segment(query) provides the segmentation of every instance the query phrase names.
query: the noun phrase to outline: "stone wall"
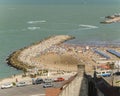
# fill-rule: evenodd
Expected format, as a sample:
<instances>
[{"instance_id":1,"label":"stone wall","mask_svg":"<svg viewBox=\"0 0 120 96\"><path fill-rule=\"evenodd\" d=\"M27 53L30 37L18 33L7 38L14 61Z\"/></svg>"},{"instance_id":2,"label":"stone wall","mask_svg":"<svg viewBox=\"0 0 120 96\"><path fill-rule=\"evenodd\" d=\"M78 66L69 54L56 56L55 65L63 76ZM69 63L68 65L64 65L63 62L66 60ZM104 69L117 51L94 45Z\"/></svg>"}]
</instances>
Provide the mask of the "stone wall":
<instances>
[{"instance_id":1,"label":"stone wall","mask_svg":"<svg viewBox=\"0 0 120 96\"><path fill-rule=\"evenodd\" d=\"M84 78L84 70L85 66L83 65L78 65L78 74L76 76L70 83L63 87L63 89L59 95L60 96L88 96L87 93L88 95L87 90L87 85L86 78Z\"/></svg>"}]
</instances>

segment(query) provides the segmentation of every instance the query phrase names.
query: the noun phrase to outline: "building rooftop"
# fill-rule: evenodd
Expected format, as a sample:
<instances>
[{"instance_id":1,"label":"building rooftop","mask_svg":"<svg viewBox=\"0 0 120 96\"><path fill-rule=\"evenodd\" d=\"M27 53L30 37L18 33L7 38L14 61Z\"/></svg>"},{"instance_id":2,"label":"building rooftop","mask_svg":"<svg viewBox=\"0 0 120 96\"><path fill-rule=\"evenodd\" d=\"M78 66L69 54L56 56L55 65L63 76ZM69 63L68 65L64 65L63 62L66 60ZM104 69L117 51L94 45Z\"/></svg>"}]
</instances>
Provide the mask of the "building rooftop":
<instances>
[{"instance_id":1,"label":"building rooftop","mask_svg":"<svg viewBox=\"0 0 120 96\"><path fill-rule=\"evenodd\" d=\"M109 56L103 52L99 50L95 49L93 49L94 51L95 52L101 56L107 59L110 59L110 56Z\"/></svg>"},{"instance_id":2,"label":"building rooftop","mask_svg":"<svg viewBox=\"0 0 120 96\"><path fill-rule=\"evenodd\" d=\"M108 52L120 58L120 52L118 52L114 50L107 50Z\"/></svg>"}]
</instances>

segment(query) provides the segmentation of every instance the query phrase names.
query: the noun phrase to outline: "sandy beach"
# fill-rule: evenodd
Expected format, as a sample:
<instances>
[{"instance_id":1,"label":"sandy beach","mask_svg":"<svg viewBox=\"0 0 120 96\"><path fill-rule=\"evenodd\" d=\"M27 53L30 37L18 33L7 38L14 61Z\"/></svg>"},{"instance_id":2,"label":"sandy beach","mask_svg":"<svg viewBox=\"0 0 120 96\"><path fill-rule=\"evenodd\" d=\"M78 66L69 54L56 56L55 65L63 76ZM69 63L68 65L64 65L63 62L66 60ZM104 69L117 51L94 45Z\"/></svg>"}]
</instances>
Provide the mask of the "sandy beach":
<instances>
[{"instance_id":1,"label":"sandy beach","mask_svg":"<svg viewBox=\"0 0 120 96\"><path fill-rule=\"evenodd\" d=\"M59 45L64 42L70 39L73 39L74 37L66 35L59 35L57 36L50 37L46 39L43 39L45 40L39 42L27 47L23 48L12 53L7 60L8 62L8 64L12 65L12 66L17 68L20 69L25 70L26 68L37 67L35 66L39 67L44 66L44 70L46 68L50 68L47 66L40 63L42 62L38 62L37 60L35 60L37 57L42 55L45 54L45 53L50 51L51 49L55 51L53 52L58 51L58 50L61 52L65 50L61 48L60 51L59 48L58 49L57 51L57 48L57 47L53 47Z\"/></svg>"},{"instance_id":2,"label":"sandy beach","mask_svg":"<svg viewBox=\"0 0 120 96\"><path fill-rule=\"evenodd\" d=\"M119 47L109 46L79 46L71 44L64 44L63 42L72 38L71 36L65 35L57 35L59 36L54 36L44 40L38 43L25 48L19 51L17 51L14 53L18 52L17 55L16 54L14 58L14 54L11 56L13 61L13 65L16 64L15 68L19 65L22 65L22 67L30 69L28 68L30 67L25 67L25 65L28 66L32 66L38 70L43 70L43 69L56 71L60 70L65 71L77 71L77 65L80 64L85 64L85 70L88 74L89 73L93 72L94 67L97 66L97 63L100 62L100 58L103 58L99 55L97 54L92 50L95 48L102 51L111 56L111 59L109 60L104 61L104 60L101 62L109 62L113 61L111 60L116 61L120 59L115 56L110 54L111 53L106 53L106 50L109 49L115 49L119 51L120 51L120 49ZM16 62L17 59L18 62L17 62ZM16 65L18 63L20 64Z\"/></svg>"}]
</instances>

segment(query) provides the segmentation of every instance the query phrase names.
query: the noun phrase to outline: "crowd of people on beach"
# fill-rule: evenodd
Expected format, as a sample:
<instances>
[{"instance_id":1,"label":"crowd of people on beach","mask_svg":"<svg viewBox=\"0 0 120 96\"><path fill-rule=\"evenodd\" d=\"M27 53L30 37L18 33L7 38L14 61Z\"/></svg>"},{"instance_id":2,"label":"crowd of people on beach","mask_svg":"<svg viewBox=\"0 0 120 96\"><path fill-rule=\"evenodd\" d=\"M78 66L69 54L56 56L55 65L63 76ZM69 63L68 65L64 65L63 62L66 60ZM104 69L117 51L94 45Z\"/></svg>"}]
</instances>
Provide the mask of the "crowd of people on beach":
<instances>
[{"instance_id":1,"label":"crowd of people on beach","mask_svg":"<svg viewBox=\"0 0 120 96\"><path fill-rule=\"evenodd\" d=\"M60 36L55 36L44 40L37 44L31 46L27 48L22 51L21 52L19 56L18 55L18 60L19 60L25 64L34 65L40 65L40 63L39 62L35 62L32 58L34 58L43 54L48 51L50 51L50 49L54 50L54 51L58 49L55 47L54 46L63 42L71 38L70 36L66 35L58 35ZM60 52L61 52L65 51L62 47L61 50L59 48Z\"/></svg>"},{"instance_id":2,"label":"crowd of people on beach","mask_svg":"<svg viewBox=\"0 0 120 96\"><path fill-rule=\"evenodd\" d=\"M28 64L34 66L36 66L42 69L43 68L48 67L48 66L41 64L41 62L35 58L38 58L36 57L40 58L40 56L45 54L48 53L53 53L58 55L61 56L67 52L68 54L74 58L75 58L79 61L77 62L84 62L84 60L80 59L83 57L79 56L79 54L80 52L83 56L85 52L85 49L87 48L83 47L82 47L70 44L71 45L67 44L63 44L62 42L67 41L65 40L70 39L70 37L65 35L60 35L58 36L57 36L46 39L35 45L33 45L23 50L18 57L18 59L24 63L24 64ZM91 53L87 54L87 55L91 55L89 54ZM62 66L61 68L63 68Z\"/></svg>"},{"instance_id":3,"label":"crowd of people on beach","mask_svg":"<svg viewBox=\"0 0 120 96\"><path fill-rule=\"evenodd\" d=\"M51 53L56 54L60 56L64 56L62 55L66 53L68 54L74 58L76 58L78 61L79 62L87 65L89 69L89 66L91 66L95 65L95 61L94 63L93 58L100 58L100 56L93 51L94 45L93 47L85 46L80 46L69 44L65 44L61 43L71 38L70 36L66 35L60 35L52 37L51 37L40 42L36 44L30 46L21 51L21 52L18 56L18 60L19 60L25 64L32 65L30 66L35 66L41 68L46 68L46 69L50 67L51 66L53 65L46 66L46 64L41 64L40 60L36 59L37 58L41 58L39 57L47 53ZM99 48L104 51L105 51L106 47L102 48L104 47L99 47L98 50ZM62 66L61 68L63 68Z\"/></svg>"}]
</instances>

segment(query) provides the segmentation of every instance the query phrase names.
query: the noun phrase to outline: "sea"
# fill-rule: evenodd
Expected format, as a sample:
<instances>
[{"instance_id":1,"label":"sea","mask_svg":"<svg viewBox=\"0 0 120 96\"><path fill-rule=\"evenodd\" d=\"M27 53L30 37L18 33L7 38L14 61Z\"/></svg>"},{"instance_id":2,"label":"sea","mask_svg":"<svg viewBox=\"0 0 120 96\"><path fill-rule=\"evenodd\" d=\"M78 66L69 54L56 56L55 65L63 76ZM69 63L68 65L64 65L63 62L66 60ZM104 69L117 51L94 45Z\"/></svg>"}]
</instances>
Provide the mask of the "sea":
<instances>
[{"instance_id":1,"label":"sea","mask_svg":"<svg viewBox=\"0 0 120 96\"><path fill-rule=\"evenodd\" d=\"M120 14L120 0L0 0L0 79L12 76L14 74L19 74L23 72L7 65L6 60L12 52L13 52L26 46L28 46L34 43L42 40L50 36L59 35L70 35L75 37L75 39L69 41L66 43L81 45L79 44L92 45L107 45L105 44L114 45L120 45L120 23L105 24L101 24L100 22L105 20L105 16L116 14Z\"/></svg>"}]
</instances>

